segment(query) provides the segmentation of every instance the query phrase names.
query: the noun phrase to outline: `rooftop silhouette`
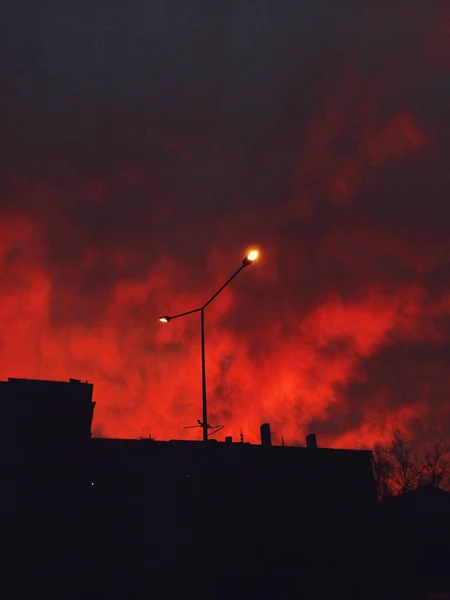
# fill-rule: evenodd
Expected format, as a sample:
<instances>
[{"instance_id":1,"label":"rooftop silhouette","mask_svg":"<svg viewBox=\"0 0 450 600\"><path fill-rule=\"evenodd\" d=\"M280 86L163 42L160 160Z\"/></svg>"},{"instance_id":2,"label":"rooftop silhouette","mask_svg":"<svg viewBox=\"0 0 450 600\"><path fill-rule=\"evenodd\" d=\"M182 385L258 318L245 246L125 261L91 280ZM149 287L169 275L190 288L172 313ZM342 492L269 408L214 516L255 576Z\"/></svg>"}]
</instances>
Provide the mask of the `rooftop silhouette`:
<instances>
[{"instance_id":1,"label":"rooftop silhouette","mask_svg":"<svg viewBox=\"0 0 450 600\"><path fill-rule=\"evenodd\" d=\"M150 585L156 597L186 597L186 589L192 586L199 598L251 597L271 591L280 598L298 597L291 594L313 593L313 597L342 597L351 585L364 587L377 576L381 586L379 550L394 522L400 523L399 512L379 513L370 451L321 448L315 434L307 434L305 446L272 446L270 424L261 424L261 445L231 439L201 441L92 438L93 384L72 379L67 382L16 379L0 382L0 401L3 409L2 466L6 491L1 501L10 560L25 565L33 588L51 590L52 597L86 597L86 589L95 597L140 597ZM26 546L14 551L17 539L26 540ZM393 566L397 556L387 553ZM448 508L447 495L440 505ZM71 581L70 596L66 582Z\"/></svg>"}]
</instances>

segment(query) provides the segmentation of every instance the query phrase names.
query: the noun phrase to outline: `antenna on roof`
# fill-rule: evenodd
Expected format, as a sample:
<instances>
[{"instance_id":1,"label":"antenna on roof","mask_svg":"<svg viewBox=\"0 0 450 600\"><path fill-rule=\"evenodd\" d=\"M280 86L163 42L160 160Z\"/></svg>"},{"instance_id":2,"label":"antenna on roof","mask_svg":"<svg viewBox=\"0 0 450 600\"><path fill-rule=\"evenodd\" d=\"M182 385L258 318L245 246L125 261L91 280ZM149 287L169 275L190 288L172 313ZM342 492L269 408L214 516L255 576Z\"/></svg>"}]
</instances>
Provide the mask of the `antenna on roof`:
<instances>
[{"instance_id":1,"label":"antenna on roof","mask_svg":"<svg viewBox=\"0 0 450 600\"><path fill-rule=\"evenodd\" d=\"M210 424L206 424L206 428L207 430L211 430L207 435L208 438L224 428L224 425L211 426ZM204 428L204 425L202 421L198 420L197 425L189 426L184 427L184 429L197 428Z\"/></svg>"}]
</instances>

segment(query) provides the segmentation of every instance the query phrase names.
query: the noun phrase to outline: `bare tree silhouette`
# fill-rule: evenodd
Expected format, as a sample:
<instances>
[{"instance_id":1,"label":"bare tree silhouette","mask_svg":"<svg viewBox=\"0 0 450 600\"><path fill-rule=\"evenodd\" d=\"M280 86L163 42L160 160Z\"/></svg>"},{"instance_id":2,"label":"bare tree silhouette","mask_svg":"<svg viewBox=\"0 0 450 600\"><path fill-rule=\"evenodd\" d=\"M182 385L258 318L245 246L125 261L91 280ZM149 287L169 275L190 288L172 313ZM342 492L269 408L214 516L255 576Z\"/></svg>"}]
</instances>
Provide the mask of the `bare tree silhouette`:
<instances>
[{"instance_id":1,"label":"bare tree silhouette","mask_svg":"<svg viewBox=\"0 0 450 600\"><path fill-rule=\"evenodd\" d=\"M411 442L406 440L400 431L395 431L390 447L375 446L373 453L373 470L378 492L379 498L384 499L396 494L408 492L422 486L429 485L449 489L450 485L450 445L441 441L436 441L431 448L426 449L422 454L416 452Z\"/></svg>"},{"instance_id":2,"label":"bare tree silhouette","mask_svg":"<svg viewBox=\"0 0 450 600\"><path fill-rule=\"evenodd\" d=\"M373 469L375 481L379 499L385 499L393 495L392 485L393 469L393 464L388 450L379 445L376 445L373 451Z\"/></svg>"},{"instance_id":3,"label":"bare tree silhouette","mask_svg":"<svg viewBox=\"0 0 450 600\"><path fill-rule=\"evenodd\" d=\"M420 485L431 485L448 489L450 486L450 444L438 441L425 453L423 463L421 464L420 477Z\"/></svg>"}]
</instances>

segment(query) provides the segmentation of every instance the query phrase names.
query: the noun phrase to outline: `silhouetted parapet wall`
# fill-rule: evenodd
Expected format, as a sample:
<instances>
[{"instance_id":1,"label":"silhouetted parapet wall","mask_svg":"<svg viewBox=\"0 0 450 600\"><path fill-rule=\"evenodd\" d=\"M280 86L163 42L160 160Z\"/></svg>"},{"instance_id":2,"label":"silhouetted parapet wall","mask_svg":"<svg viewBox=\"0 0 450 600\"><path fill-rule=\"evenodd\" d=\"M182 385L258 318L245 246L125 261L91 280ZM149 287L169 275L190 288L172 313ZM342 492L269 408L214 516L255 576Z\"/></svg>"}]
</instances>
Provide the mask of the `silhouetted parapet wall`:
<instances>
[{"instance_id":1,"label":"silhouetted parapet wall","mask_svg":"<svg viewBox=\"0 0 450 600\"><path fill-rule=\"evenodd\" d=\"M261 510L269 511L276 506L281 520L286 512L295 512L302 517L310 511L326 510L330 511L345 510L353 514L377 503L377 498L371 465L372 452L368 451L318 448L312 453L309 448L273 446L268 448L259 445L213 442L209 443L176 441L163 442L143 440L92 439L92 477L98 480L98 494L103 487L113 494L127 494L131 485L139 485L153 495L153 500L173 492L176 503L197 495L214 499L213 506L238 504L239 508L265 506Z\"/></svg>"}]
</instances>

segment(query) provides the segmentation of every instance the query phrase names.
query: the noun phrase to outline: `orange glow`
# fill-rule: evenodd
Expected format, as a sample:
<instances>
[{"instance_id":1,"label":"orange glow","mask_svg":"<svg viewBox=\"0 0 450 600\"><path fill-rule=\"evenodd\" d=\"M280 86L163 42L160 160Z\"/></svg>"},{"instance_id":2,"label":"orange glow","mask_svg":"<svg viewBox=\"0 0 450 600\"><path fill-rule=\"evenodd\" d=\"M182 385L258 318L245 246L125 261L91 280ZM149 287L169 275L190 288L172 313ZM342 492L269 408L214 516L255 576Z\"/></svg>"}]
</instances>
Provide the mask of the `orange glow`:
<instances>
[{"instance_id":1,"label":"orange glow","mask_svg":"<svg viewBox=\"0 0 450 600\"><path fill-rule=\"evenodd\" d=\"M251 262L253 262L258 259L259 255L259 251L257 250L251 250L247 255L247 259Z\"/></svg>"}]
</instances>

